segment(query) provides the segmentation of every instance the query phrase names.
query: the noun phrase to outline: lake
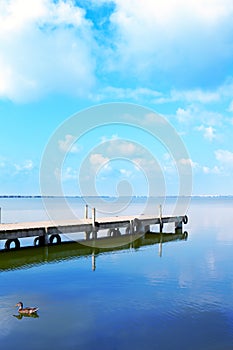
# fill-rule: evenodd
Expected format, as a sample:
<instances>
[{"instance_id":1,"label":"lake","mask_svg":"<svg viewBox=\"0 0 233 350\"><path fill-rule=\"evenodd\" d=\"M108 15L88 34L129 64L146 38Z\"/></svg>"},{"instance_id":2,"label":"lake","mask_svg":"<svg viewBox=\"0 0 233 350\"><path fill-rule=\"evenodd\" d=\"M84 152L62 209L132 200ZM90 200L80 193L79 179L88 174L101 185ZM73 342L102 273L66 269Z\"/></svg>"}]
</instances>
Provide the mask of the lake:
<instances>
[{"instance_id":1,"label":"lake","mask_svg":"<svg viewBox=\"0 0 233 350\"><path fill-rule=\"evenodd\" d=\"M199 349L224 350L233 349L233 221L233 197L193 197L187 211L189 222L184 227L189 237L154 234L128 245L109 250L97 250L93 252L90 247L68 242L58 246L35 248L24 248L19 251L0 252L0 347L5 350L16 348L21 349L112 349ZM47 216L40 198L1 198L2 222L30 221L45 220ZM15 304L22 300L26 306L39 306L38 317L19 317ZM137 214L143 211L146 199L140 198L132 201L123 211L128 214ZM84 199L70 199L75 212L83 216ZM164 213L173 209L175 199L170 198L164 206ZM172 232L170 227L165 227L164 231ZM157 204L148 211L156 211ZM0 242L0 249L4 247L4 242ZM58 203L53 205L62 210ZM104 216L106 210L98 214ZM99 202L96 198L97 210Z\"/></svg>"}]
</instances>

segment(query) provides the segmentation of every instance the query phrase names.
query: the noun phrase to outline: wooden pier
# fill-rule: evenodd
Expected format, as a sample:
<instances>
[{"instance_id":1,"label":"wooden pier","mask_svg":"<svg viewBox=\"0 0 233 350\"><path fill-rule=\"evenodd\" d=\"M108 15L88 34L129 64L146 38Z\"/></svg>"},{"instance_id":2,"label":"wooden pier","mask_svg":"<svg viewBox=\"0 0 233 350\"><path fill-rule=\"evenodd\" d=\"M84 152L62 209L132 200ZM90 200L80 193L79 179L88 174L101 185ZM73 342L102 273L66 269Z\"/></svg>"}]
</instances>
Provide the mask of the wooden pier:
<instances>
[{"instance_id":1,"label":"wooden pier","mask_svg":"<svg viewBox=\"0 0 233 350\"><path fill-rule=\"evenodd\" d=\"M53 222L54 221L34 222L26 222L18 223L0 224L0 240L5 240L5 249L20 248L20 238L33 237L33 245L45 246L51 244L61 242L61 237L63 234L67 234L78 233L84 233L84 241L97 240L99 231L103 230L107 230L106 237L116 237L126 235L141 235L150 232L150 227L157 224L159 228L159 232L162 232L164 224L170 223L174 223L175 233L181 233L183 225L187 223L188 219L186 215L182 216L165 216L159 215L158 217L152 216L141 215L137 217L133 216L105 217L96 218L96 211L94 207L92 210L92 217L87 219L87 208L85 208L84 220L64 220Z\"/></svg>"}]
</instances>

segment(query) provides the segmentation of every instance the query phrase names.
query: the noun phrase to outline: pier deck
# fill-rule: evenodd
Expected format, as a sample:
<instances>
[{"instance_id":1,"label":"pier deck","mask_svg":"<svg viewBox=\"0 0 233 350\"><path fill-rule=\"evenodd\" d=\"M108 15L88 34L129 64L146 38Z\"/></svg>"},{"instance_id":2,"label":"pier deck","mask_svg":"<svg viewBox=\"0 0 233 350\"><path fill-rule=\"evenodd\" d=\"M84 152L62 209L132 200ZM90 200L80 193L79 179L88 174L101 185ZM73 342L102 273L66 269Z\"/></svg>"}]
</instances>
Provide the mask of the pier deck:
<instances>
[{"instance_id":1,"label":"pier deck","mask_svg":"<svg viewBox=\"0 0 233 350\"><path fill-rule=\"evenodd\" d=\"M175 223L175 233L178 230L182 230L182 224L187 222L187 216L171 216L159 217L142 215L137 217L133 216L105 217L101 217L97 220L94 213L91 219L73 220L64 220L53 222L54 221L31 222L0 224L0 240L6 240L5 249L10 249L11 242L15 242L15 248L19 248L20 246L19 238L34 237L34 245L46 245L50 243L55 239L58 244L61 240L60 235L63 234L77 233L81 232L85 233L87 239L93 238L94 239L98 238L98 232L101 230L108 230L108 236L113 236L122 235L120 229L125 228L125 234L132 234L145 233L150 231L150 225L159 225L160 231L161 232L165 223Z\"/></svg>"}]
</instances>

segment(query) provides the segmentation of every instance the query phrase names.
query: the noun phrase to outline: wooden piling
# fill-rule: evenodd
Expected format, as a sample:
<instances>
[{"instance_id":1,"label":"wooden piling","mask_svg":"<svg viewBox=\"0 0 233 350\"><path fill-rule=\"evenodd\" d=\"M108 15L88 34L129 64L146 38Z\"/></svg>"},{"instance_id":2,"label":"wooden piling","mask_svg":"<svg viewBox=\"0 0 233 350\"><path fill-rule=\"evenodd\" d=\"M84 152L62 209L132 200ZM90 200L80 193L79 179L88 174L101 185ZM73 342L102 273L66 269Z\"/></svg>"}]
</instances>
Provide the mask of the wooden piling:
<instances>
[{"instance_id":1,"label":"wooden piling","mask_svg":"<svg viewBox=\"0 0 233 350\"><path fill-rule=\"evenodd\" d=\"M94 232L96 228L96 223L95 225L96 219L96 208L92 208L92 226L93 232Z\"/></svg>"},{"instance_id":2,"label":"wooden piling","mask_svg":"<svg viewBox=\"0 0 233 350\"><path fill-rule=\"evenodd\" d=\"M44 240L44 245L46 245L47 246L49 242L48 228L46 227L45 226Z\"/></svg>"},{"instance_id":3,"label":"wooden piling","mask_svg":"<svg viewBox=\"0 0 233 350\"><path fill-rule=\"evenodd\" d=\"M182 222L182 221L177 220L175 223L175 233L181 233L183 228L182 225L183 227Z\"/></svg>"},{"instance_id":4,"label":"wooden piling","mask_svg":"<svg viewBox=\"0 0 233 350\"><path fill-rule=\"evenodd\" d=\"M88 205L85 205L84 219L88 219Z\"/></svg>"},{"instance_id":5,"label":"wooden piling","mask_svg":"<svg viewBox=\"0 0 233 350\"><path fill-rule=\"evenodd\" d=\"M160 203L159 208L159 215L160 225L159 223L160 227L160 233L162 233L163 227L162 212L162 206Z\"/></svg>"}]
</instances>

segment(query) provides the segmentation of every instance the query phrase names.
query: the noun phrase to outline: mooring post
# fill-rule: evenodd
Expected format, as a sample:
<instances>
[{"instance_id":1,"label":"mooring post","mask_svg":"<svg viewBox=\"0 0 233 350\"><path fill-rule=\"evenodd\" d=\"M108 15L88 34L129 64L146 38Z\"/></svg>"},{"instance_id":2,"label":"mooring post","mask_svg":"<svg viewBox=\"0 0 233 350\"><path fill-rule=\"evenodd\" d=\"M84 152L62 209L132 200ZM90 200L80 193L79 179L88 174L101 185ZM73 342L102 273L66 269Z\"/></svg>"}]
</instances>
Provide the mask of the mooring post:
<instances>
[{"instance_id":1,"label":"mooring post","mask_svg":"<svg viewBox=\"0 0 233 350\"><path fill-rule=\"evenodd\" d=\"M160 227L160 231L161 233L163 228L162 215L162 206L160 203L159 208L159 215Z\"/></svg>"},{"instance_id":2,"label":"mooring post","mask_svg":"<svg viewBox=\"0 0 233 350\"><path fill-rule=\"evenodd\" d=\"M94 208L92 208L92 224L93 232L95 230L95 226L96 216L96 209Z\"/></svg>"},{"instance_id":3,"label":"mooring post","mask_svg":"<svg viewBox=\"0 0 233 350\"><path fill-rule=\"evenodd\" d=\"M97 238L97 234L96 221L96 208L92 208L92 236L95 240Z\"/></svg>"},{"instance_id":4,"label":"mooring post","mask_svg":"<svg viewBox=\"0 0 233 350\"><path fill-rule=\"evenodd\" d=\"M88 205L86 204L85 206L84 219L88 219Z\"/></svg>"},{"instance_id":5,"label":"mooring post","mask_svg":"<svg viewBox=\"0 0 233 350\"><path fill-rule=\"evenodd\" d=\"M130 220L130 234L134 234L134 227L133 220Z\"/></svg>"}]
</instances>

